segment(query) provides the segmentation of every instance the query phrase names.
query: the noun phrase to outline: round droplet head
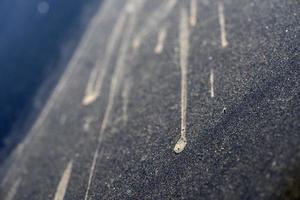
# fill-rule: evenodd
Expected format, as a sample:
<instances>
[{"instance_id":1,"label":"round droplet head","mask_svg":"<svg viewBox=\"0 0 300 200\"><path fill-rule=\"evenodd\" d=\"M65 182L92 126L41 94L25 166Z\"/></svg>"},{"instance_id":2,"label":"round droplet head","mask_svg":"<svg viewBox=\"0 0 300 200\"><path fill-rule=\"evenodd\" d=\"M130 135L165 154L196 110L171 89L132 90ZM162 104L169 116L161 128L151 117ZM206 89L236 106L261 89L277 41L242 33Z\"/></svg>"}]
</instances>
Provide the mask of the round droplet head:
<instances>
[{"instance_id":1,"label":"round droplet head","mask_svg":"<svg viewBox=\"0 0 300 200\"><path fill-rule=\"evenodd\" d=\"M98 95L95 93L87 95L86 95L82 101L83 106L84 105L88 105L92 103L96 100Z\"/></svg>"},{"instance_id":2,"label":"round droplet head","mask_svg":"<svg viewBox=\"0 0 300 200\"><path fill-rule=\"evenodd\" d=\"M39 3L38 2L37 9L40 14L44 14L48 13L48 12L50 8L49 4L45 1L43 1Z\"/></svg>"},{"instance_id":3,"label":"round droplet head","mask_svg":"<svg viewBox=\"0 0 300 200\"><path fill-rule=\"evenodd\" d=\"M187 143L186 139L182 138L180 138L177 142L174 148L175 153L181 153L184 149Z\"/></svg>"}]
</instances>

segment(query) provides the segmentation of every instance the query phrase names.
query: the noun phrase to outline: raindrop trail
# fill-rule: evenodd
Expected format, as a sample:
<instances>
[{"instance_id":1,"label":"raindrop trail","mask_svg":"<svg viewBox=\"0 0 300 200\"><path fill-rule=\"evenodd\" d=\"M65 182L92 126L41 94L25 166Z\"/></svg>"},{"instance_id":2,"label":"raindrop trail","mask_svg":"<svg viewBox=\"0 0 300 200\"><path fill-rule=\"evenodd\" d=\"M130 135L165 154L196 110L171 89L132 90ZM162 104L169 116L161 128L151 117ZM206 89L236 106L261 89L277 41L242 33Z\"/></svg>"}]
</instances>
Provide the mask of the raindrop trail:
<instances>
[{"instance_id":1,"label":"raindrop trail","mask_svg":"<svg viewBox=\"0 0 300 200\"><path fill-rule=\"evenodd\" d=\"M191 0L190 9L190 24L193 28L197 23L197 0Z\"/></svg>"},{"instance_id":2,"label":"raindrop trail","mask_svg":"<svg viewBox=\"0 0 300 200\"><path fill-rule=\"evenodd\" d=\"M222 2L219 2L218 5L218 15L220 28L221 34L221 46L222 48L226 48L228 45L227 37L226 37L225 20L224 11L224 7Z\"/></svg>"},{"instance_id":3,"label":"raindrop trail","mask_svg":"<svg viewBox=\"0 0 300 200\"><path fill-rule=\"evenodd\" d=\"M167 32L166 27L163 27L159 32L158 34L157 43L155 47L154 51L156 54L160 54L163 50L164 46L164 42L166 38L167 34Z\"/></svg>"},{"instance_id":4,"label":"raindrop trail","mask_svg":"<svg viewBox=\"0 0 300 200\"><path fill-rule=\"evenodd\" d=\"M214 71L212 68L210 71L210 92L212 99L214 96Z\"/></svg>"},{"instance_id":5,"label":"raindrop trail","mask_svg":"<svg viewBox=\"0 0 300 200\"><path fill-rule=\"evenodd\" d=\"M73 164L73 160L71 160L67 165L64 171L60 181L57 188L55 195L54 200L63 200L65 195L65 194L69 181L72 171Z\"/></svg>"},{"instance_id":6,"label":"raindrop trail","mask_svg":"<svg viewBox=\"0 0 300 200\"><path fill-rule=\"evenodd\" d=\"M186 131L187 103L187 85L188 67L189 45L189 32L188 19L187 12L185 8L182 8L180 14L179 34L180 56L181 79L181 135L174 148L175 153L179 153L183 151L187 143Z\"/></svg>"},{"instance_id":7,"label":"raindrop trail","mask_svg":"<svg viewBox=\"0 0 300 200\"><path fill-rule=\"evenodd\" d=\"M159 7L152 15L148 17L148 21L146 22L146 26L141 29L136 35L136 36L133 41L133 48L136 49L140 47L141 42L146 35L151 31L168 16L171 12L175 6L177 2L177 0L168 0L167 3L164 4Z\"/></svg>"},{"instance_id":8,"label":"raindrop trail","mask_svg":"<svg viewBox=\"0 0 300 200\"><path fill-rule=\"evenodd\" d=\"M127 23L127 27L123 37L122 42L118 56L116 65L115 70L112 76L109 93L108 102L99 134L96 150L94 154L92 163L89 174L89 178L86 192L85 196L85 200L89 198L90 187L92 182L93 176L95 172L95 168L99 154L100 149L100 145L105 131L111 118L111 114L113 109L114 101L116 95L120 88L120 82L123 78L126 65L126 58L130 45L131 38L134 28L136 21L136 13L137 9L143 5L144 1L142 1L132 9L127 9L127 14L125 16Z\"/></svg>"},{"instance_id":9,"label":"raindrop trail","mask_svg":"<svg viewBox=\"0 0 300 200\"><path fill-rule=\"evenodd\" d=\"M127 80L126 82L125 80L124 88L122 94L123 101L123 105L122 109L123 113L122 120L123 118L123 125L126 125L128 120L128 109L129 99L130 91L132 86L132 82L131 80Z\"/></svg>"},{"instance_id":10,"label":"raindrop trail","mask_svg":"<svg viewBox=\"0 0 300 200\"><path fill-rule=\"evenodd\" d=\"M126 12L126 7L128 10L128 5L124 7L124 8L121 12L120 16L119 16L115 26L114 26L111 37L106 48L104 59L103 61L98 59L97 60L94 68L91 73L86 87L85 94L84 99L83 97L82 104L84 105L88 105L94 102L97 98L99 96L102 85L103 79L105 75L110 61L116 45L119 40L120 37L123 32L126 16L125 18Z\"/></svg>"},{"instance_id":11,"label":"raindrop trail","mask_svg":"<svg viewBox=\"0 0 300 200\"><path fill-rule=\"evenodd\" d=\"M83 131L85 132L89 132L90 130L91 123L93 122L94 118L92 117L86 117L84 120Z\"/></svg>"},{"instance_id":12,"label":"raindrop trail","mask_svg":"<svg viewBox=\"0 0 300 200\"><path fill-rule=\"evenodd\" d=\"M13 200L16 194L22 180L21 178L18 178L13 184L8 192L7 197L6 195L5 200Z\"/></svg>"},{"instance_id":13,"label":"raindrop trail","mask_svg":"<svg viewBox=\"0 0 300 200\"><path fill-rule=\"evenodd\" d=\"M88 182L87 186L87 190L86 191L84 200L88 200L88 197L90 189L92 179L94 174L96 162L98 158L99 149L98 146L95 152L94 152L92 164L90 170Z\"/></svg>"}]
</instances>

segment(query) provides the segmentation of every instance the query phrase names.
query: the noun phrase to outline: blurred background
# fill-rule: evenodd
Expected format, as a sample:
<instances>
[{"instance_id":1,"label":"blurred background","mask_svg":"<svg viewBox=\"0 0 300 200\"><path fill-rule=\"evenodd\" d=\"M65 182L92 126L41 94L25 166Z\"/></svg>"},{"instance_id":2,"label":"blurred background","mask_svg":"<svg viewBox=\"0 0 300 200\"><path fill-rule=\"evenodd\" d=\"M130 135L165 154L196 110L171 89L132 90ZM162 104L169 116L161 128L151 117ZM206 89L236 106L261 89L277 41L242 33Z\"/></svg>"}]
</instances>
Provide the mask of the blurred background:
<instances>
[{"instance_id":1,"label":"blurred background","mask_svg":"<svg viewBox=\"0 0 300 200\"><path fill-rule=\"evenodd\" d=\"M96 0L51 0L47 1L35 0L26 1L22 0L0 0L0 83L1 87L0 98L0 163L4 159L14 146L24 135L39 111L50 94L53 87L58 80L64 69L65 65L68 61L78 43L79 39L85 28L88 20L100 5L102 1Z\"/></svg>"}]
</instances>

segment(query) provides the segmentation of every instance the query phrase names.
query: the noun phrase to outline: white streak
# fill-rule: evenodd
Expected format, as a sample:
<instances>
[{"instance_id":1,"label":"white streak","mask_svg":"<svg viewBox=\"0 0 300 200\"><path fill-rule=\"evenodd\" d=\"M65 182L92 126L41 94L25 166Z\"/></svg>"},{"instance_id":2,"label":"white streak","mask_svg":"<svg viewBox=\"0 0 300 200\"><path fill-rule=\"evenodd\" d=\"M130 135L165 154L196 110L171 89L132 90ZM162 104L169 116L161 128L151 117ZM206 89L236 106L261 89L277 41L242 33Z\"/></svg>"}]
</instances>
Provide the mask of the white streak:
<instances>
[{"instance_id":1,"label":"white streak","mask_svg":"<svg viewBox=\"0 0 300 200\"><path fill-rule=\"evenodd\" d=\"M65 114L62 114L60 118L60 124L63 125L66 123L67 117Z\"/></svg>"},{"instance_id":2,"label":"white streak","mask_svg":"<svg viewBox=\"0 0 300 200\"><path fill-rule=\"evenodd\" d=\"M99 148L98 146L94 154L92 164L90 170L88 182L87 189L86 191L84 200L88 200L89 190L90 192L91 181L92 181L95 169L95 167L98 157Z\"/></svg>"},{"instance_id":3,"label":"white streak","mask_svg":"<svg viewBox=\"0 0 300 200\"><path fill-rule=\"evenodd\" d=\"M130 37L132 32L134 19L135 19L134 14L130 19L128 23L127 31L124 36L122 47L121 45L119 56L118 56L114 74L113 74L111 82L109 96L108 103L104 117L101 128L100 134L104 134L103 133L107 126L110 120L111 115L114 103L115 97L120 88L120 82L123 78L125 67L126 57L129 45Z\"/></svg>"},{"instance_id":4,"label":"white streak","mask_svg":"<svg viewBox=\"0 0 300 200\"><path fill-rule=\"evenodd\" d=\"M190 24L193 28L196 24L197 22L197 0L191 0L190 9Z\"/></svg>"},{"instance_id":5,"label":"white streak","mask_svg":"<svg viewBox=\"0 0 300 200\"><path fill-rule=\"evenodd\" d=\"M222 48L224 48L228 46L228 42L226 38L225 22L224 11L224 7L222 2L219 2L218 5L218 14L220 27L221 35L221 44Z\"/></svg>"},{"instance_id":6,"label":"white streak","mask_svg":"<svg viewBox=\"0 0 300 200\"><path fill-rule=\"evenodd\" d=\"M214 96L214 71L212 68L210 71L210 92L212 99Z\"/></svg>"},{"instance_id":7,"label":"white streak","mask_svg":"<svg viewBox=\"0 0 300 200\"><path fill-rule=\"evenodd\" d=\"M148 17L148 21L146 22L146 26L141 29L136 35L136 36L133 41L133 48L136 49L140 47L141 42L146 35L151 31L156 28L156 26L168 16L175 6L177 2L177 0L168 0L167 3L164 4L159 7L152 15Z\"/></svg>"},{"instance_id":8,"label":"white streak","mask_svg":"<svg viewBox=\"0 0 300 200\"><path fill-rule=\"evenodd\" d=\"M165 27L161 29L158 34L157 43L155 47L154 51L156 54L160 54L162 51L164 47L164 43L167 33L166 29Z\"/></svg>"},{"instance_id":9,"label":"white streak","mask_svg":"<svg viewBox=\"0 0 300 200\"><path fill-rule=\"evenodd\" d=\"M92 121L94 120L93 117L88 117L84 119L84 122L83 129L85 132L89 132L90 130L90 126Z\"/></svg>"},{"instance_id":10,"label":"white streak","mask_svg":"<svg viewBox=\"0 0 300 200\"><path fill-rule=\"evenodd\" d=\"M18 189L21 182L21 178L18 178L13 184L11 188L10 188L8 193L5 199L6 200L13 200L16 194Z\"/></svg>"},{"instance_id":11,"label":"white streak","mask_svg":"<svg viewBox=\"0 0 300 200\"><path fill-rule=\"evenodd\" d=\"M123 108L122 106L123 113L122 120L123 118L123 123L125 126L128 120L128 109L129 99L130 91L132 86L132 82L129 80L127 80L124 85L124 88L122 93L123 103Z\"/></svg>"},{"instance_id":12,"label":"white streak","mask_svg":"<svg viewBox=\"0 0 300 200\"><path fill-rule=\"evenodd\" d=\"M187 105L187 83L188 67L189 45L189 35L188 18L187 14L186 9L182 8L181 10L179 32L180 57L181 79L181 135L174 148L175 153L179 153L183 151L187 143L186 131L186 127Z\"/></svg>"},{"instance_id":13,"label":"white streak","mask_svg":"<svg viewBox=\"0 0 300 200\"><path fill-rule=\"evenodd\" d=\"M66 167L61 178L56 191L55 195L54 200L63 200L65 195L65 194L69 181L72 171L73 161L71 160Z\"/></svg>"},{"instance_id":14,"label":"white streak","mask_svg":"<svg viewBox=\"0 0 300 200\"><path fill-rule=\"evenodd\" d=\"M104 76L105 75L110 61L116 45L119 40L119 39L123 32L126 17L125 16L129 9L129 7L125 6L117 20L116 24L113 29L112 34L108 42L108 44L106 48L105 55L103 61L98 59L97 60L95 66L90 75L90 77L85 91L85 95L82 101L83 106L84 105L88 105L92 103L96 100L100 93Z\"/></svg>"},{"instance_id":15,"label":"white streak","mask_svg":"<svg viewBox=\"0 0 300 200\"><path fill-rule=\"evenodd\" d=\"M121 46L119 52L116 65L115 70L112 76L109 93L108 102L101 127L99 134L97 146L96 150L94 154L93 161L90 171L89 177L88 184L85 196L85 200L87 200L89 195L90 187L95 169L95 166L97 162L98 157L98 153L100 149L100 144L102 140L104 132L109 123L111 116L111 115L113 108L115 97L120 87L120 82L121 82L123 78L126 65L126 59L128 50L129 50L131 38L134 28L136 21L136 14L134 11L136 11L136 6L132 12L128 12L129 17L125 16L126 20L128 17L128 23L126 27L127 27L125 31ZM139 6L143 5L143 0L142 2Z\"/></svg>"}]
</instances>

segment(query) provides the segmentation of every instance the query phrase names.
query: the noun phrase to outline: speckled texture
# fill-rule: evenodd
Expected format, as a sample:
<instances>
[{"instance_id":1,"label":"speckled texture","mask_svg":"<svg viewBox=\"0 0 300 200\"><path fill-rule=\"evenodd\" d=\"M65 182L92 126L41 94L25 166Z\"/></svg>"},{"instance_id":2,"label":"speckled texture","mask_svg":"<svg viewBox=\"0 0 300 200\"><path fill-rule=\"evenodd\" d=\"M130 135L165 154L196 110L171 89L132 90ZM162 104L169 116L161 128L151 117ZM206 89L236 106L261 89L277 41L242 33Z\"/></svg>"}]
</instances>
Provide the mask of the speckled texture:
<instances>
[{"instance_id":1,"label":"speckled texture","mask_svg":"<svg viewBox=\"0 0 300 200\"><path fill-rule=\"evenodd\" d=\"M130 47L126 54L124 73L119 76L110 117L99 144L99 156L96 163L88 195L90 199L271 199L285 192L287 184L299 167L300 159L300 135L299 34L299 1L261 0L252 1L224 0L224 9L228 47L222 48L220 42L220 30L218 18L218 2L198 0L197 23L195 27L190 27L188 69L187 126L187 145L181 153L175 155L173 148L180 135L180 102L181 82L179 37L180 9L189 8L190 1L179 1L165 20L153 27L142 41L138 51ZM138 16L131 38L121 38L116 46L103 83L100 96L91 105L85 106L81 104L87 82L97 57L102 61L105 57L105 46L109 41L112 29L124 5L115 1L108 1L99 12L101 16L96 26L88 28L94 35L77 63L75 56L44 111L23 143L24 149L18 148L4 166L1 171L5 181L1 188L1 195L6 196L8 190L17 178L23 178L14 199L53 199L64 170L69 162L73 161L72 172L64 199L84 199L94 154L97 148L98 138L107 107L109 107L109 95L112 91L111 80L118 68L117 64L123 43L126 39L133 40L136 32L142 28L155 10L163 1L147 1ZM158 30L163 27L167 27L167 34L164 48L161 54L154 54ZM124 98L122 90L129 79L132 83L128 96L127 123L122 119ZM214 97L210 97L210 84L209 80L211 68L214 72ZM87 117L91 119L90 129L85 132L83 127ZM130 28L126 17L126 25L122 32L123 37Z\"/></svg>"}]
</instances>

